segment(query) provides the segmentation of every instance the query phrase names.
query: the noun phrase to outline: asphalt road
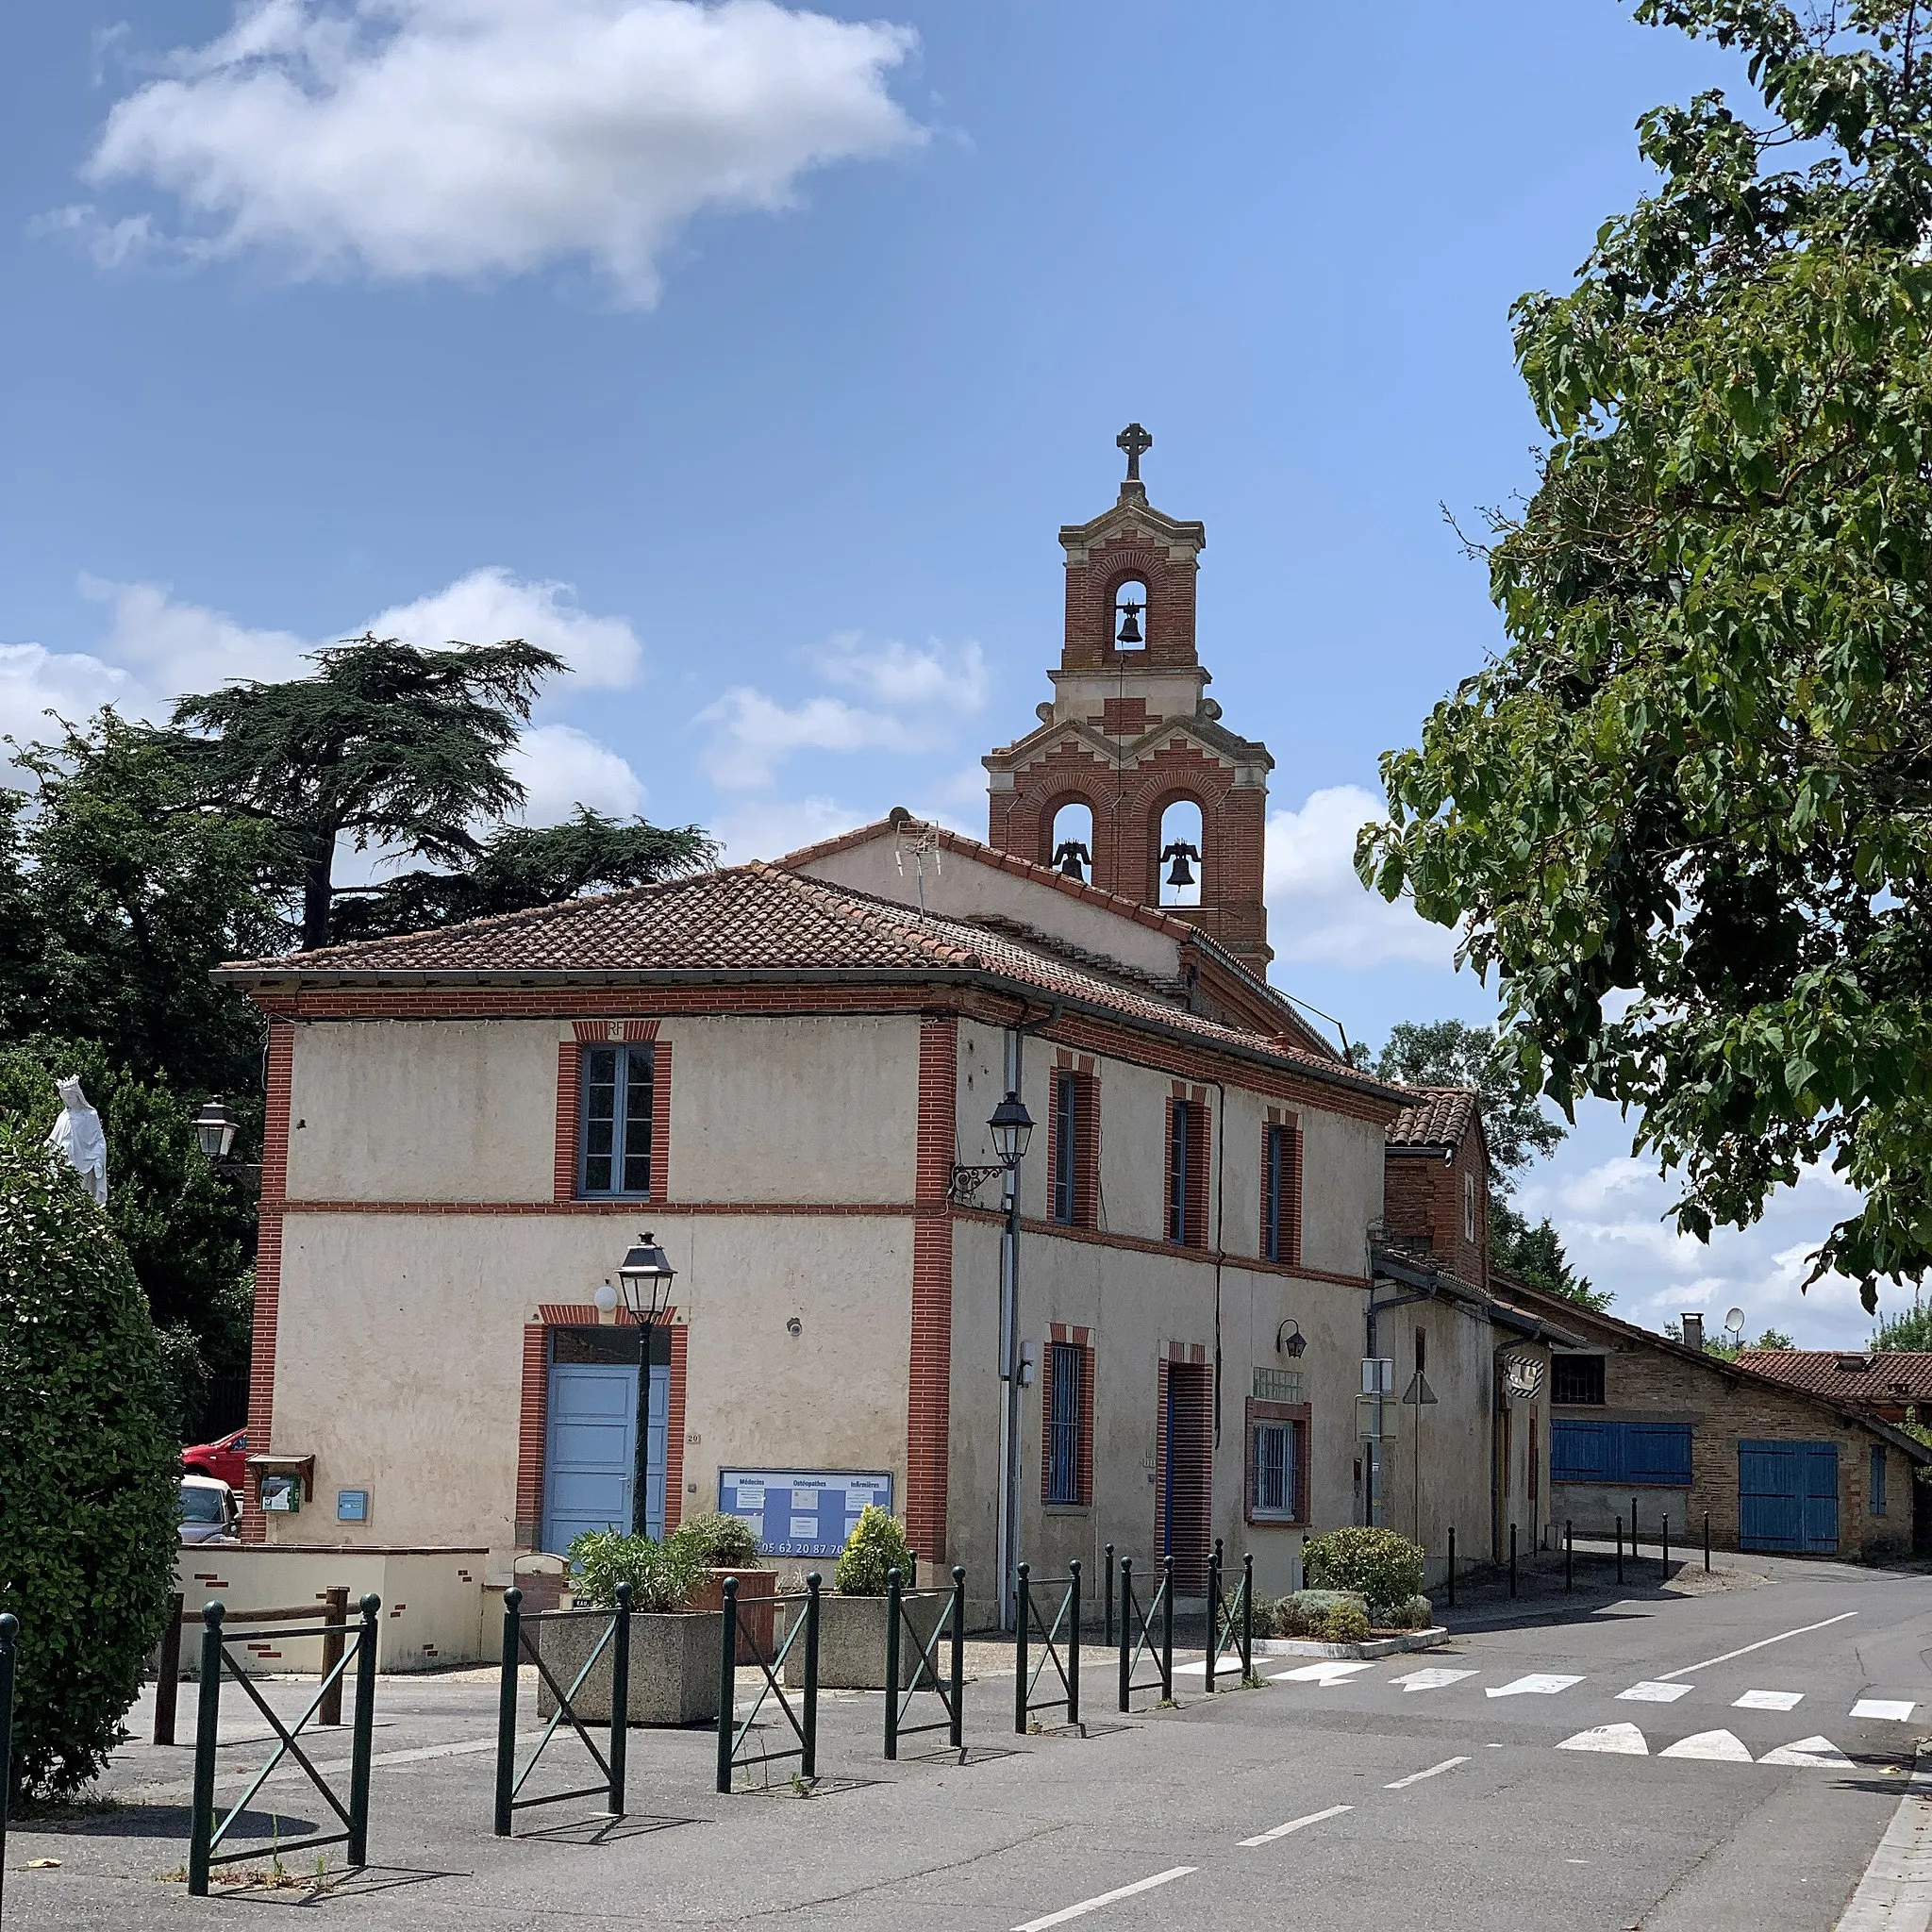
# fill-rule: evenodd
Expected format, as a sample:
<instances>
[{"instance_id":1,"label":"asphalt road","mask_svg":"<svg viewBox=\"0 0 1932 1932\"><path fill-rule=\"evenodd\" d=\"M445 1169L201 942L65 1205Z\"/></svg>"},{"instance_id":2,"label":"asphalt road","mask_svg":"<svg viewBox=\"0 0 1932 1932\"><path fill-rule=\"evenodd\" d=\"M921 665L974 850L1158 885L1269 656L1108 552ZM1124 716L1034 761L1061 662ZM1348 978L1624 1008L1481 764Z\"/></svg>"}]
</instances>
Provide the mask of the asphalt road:
<instances>
[{"instance_id":1,"label":"asphalt road","mask_svg":"<svg viewBox=\"0 0 1932 1932\"><path fill-rule=\"evenodd\" d=\"M1012 1735L1010 1679L985 1674L969 1686L969 1762L942 1753L882 1761L879 1696L824 1699L818 1793L715 1794L708 1733L632 1733L630 1818L600 1825L586 1804L526 1815L513 1842L491 1836L492 1684L485 1674L382 1680L370 1870L312 1902L332 1919L374 1928L800 1925L1144 1932L1151 1927L1406 1927L1833 1928L1907 1794L1919 1739L1932 1740L1932 1579L1796 1562L1772 1566L1762 1586L1691 1597L1651 1594L1606 1604L1572 1622L1472 1632L1437 1650L1345 1672L1269 1658L1266 1688L1208 1697L1183 1674L1177 1709L1117 1717L1104 1661L1089 1653L1086 1735ZM118 1807L15 1829L7 1852L6 1926L277 1926L306 1893L296 1886L193 1902L172 1874L184 1858L190 1752L130 1744L108 1780ZM296 1774L278 1774L247 1827L265 1849L324 1815ZM262 1757L263 1726L238 1699L225 1725L224 1791ZM1923 1903L1846 1925L1925 1926ZM1912 1796L1902 1820L1932 1840L1932 1797ZM271 1699L287 1708L302 1687L276 1683ZM317 1756L338 1763L347 1740L331 1738ZM314 1863L284 1854L290 1878Z\"/></svg>"}]
</instances>

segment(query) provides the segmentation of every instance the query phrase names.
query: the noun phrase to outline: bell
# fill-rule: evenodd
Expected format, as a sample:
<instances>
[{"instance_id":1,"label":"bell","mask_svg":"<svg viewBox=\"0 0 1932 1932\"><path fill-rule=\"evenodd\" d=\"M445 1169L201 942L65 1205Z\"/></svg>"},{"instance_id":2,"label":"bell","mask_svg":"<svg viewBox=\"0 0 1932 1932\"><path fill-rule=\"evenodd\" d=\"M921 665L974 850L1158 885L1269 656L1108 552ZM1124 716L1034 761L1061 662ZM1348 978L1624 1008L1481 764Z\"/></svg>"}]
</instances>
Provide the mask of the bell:
<instances>
[{"instance_id":1,"label":"bell","mask_svg":"<svg viewBox=\"0 0 1932 1932\"><path fill-rule=\"evenodd\" d=\"M1091 860L1084 844L1074 841L1065 841L1058 845L1054 854L1054 864L1061 874L1077 882L1085 882L1085 866Z\"/></svg>"},{"instance_id":2,"label":"bell","mask_svg":"<svg viewBox=\"0 0 1932 1932\"><path fill-rule=\"evenodd\" d=\"M1138 621L1138 612L1142 607L1137 603L1127 602L1119 607L1124 614L1119 630L1117 641L1121 645L1140 645L1144 641Z\"/></svg>"},{"instance_id":3,"label":"bell","mask_svg":"<svg viewBox=\"0 0 1932 1932\"><path fill-rule=\"evenodd\" d=\"M1199 855L1191 845L1177 842L1167 847L1162 854L1163 858L1172 857L1174 862L1166 882L1170 887L1180 888L1191 887L1196 882L1187 861L1191 856L1198 858Z\"/></svg>"}]
</instances>

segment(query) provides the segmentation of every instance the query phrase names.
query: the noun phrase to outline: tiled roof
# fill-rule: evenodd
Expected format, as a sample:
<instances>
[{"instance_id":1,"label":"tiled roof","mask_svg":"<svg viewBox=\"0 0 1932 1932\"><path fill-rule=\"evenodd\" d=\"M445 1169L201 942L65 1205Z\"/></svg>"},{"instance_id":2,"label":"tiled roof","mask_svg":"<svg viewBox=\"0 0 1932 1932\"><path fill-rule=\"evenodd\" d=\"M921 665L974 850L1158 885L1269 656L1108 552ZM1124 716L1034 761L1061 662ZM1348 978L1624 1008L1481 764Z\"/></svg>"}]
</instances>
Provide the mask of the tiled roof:
<instances>
[{"instance_id":1,"label":"tiled roof","mask_svg":"<svg viewBox=\"0 0 1932 1932\"><path fill-rule=\"evenodd\" d=\"M944 918L757 861L644 887L429 930L223 966L216 976L230 983L583 975L656 974L864 972L889 977L984 974L1039 993L1108 1010L1123 1020L1189 1034L1201 1041L1296 1064L1350 1087L1397 1099L1407 1091L1283 1041L1217 1023L1189 1011L1183 1003L1075 961L1042 942Z\"/></svg>"},{"instance_id":2,"label":"tiled roof","mask_svg":"<svg viewBox=\"0 0 1932 1932\"><path fill-rule=\"evenodd\" d=\"M1843 1401L1858 1403L1932 1402L1932 1353L1789 1350L1755 1348L1742 1350L1737 1358L1740 1365L1778 1381Z\"/></svg>"},{"instance_id":3,"label":"tiled roof","mask_svg":"<svg viewBox=\"0 0 1932 1932\"><path fill-rule=\"evenodd\" d=\"M1423 1098L1405 1108L1387 1127L1386 1140L1390 1145L1452 1148L1459 1145L1473 1116L1476 1097L1472 1091L1461 1089L1417 1089Z\"/></svg>"}]
</instances>

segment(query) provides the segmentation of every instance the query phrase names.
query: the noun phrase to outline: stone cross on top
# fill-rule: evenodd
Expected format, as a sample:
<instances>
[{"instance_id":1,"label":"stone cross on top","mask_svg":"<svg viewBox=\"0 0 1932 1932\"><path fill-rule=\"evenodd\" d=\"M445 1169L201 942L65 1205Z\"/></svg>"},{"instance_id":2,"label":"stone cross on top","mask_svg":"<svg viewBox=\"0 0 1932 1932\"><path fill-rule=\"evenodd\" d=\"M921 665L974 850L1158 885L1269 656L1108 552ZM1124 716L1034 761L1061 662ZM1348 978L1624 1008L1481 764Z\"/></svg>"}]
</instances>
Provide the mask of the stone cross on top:
<instances>
[{"instance_id":1,"label":"stone cross on top","mask_svg":"<svg viewBox=\"0 0 1932 1932\"><path fill-rule=\"evenodd\" d=\"M1154 439L1137 421L1129 424L1116 440L1118 445L1127 456L1126 480L1140 481L1140 458L1152 447Z\"/></svg>"}]
</instances>

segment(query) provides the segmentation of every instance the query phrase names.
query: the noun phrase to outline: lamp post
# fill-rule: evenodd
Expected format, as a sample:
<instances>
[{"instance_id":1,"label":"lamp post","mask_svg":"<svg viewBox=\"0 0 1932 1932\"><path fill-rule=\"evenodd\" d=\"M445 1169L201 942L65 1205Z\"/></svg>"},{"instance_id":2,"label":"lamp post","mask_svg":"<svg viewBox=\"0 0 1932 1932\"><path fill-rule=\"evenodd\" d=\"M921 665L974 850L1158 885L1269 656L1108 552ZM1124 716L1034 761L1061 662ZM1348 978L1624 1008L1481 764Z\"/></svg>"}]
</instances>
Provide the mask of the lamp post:
<instances>
[{"instance_id":1,"label":"lamp post","mask_svg":"<svg viewBox=\"0 0 1932 1932\"><path fill-rule=\"evenodd\" d=\"M1002 1623L1009 1622L1013 1609L1017 1551L1017 1514L1019 1491L1021 1365L1018 1303L1018 1255L1021 1226L1019 1171L1034 1124L1015 1087L1010 1087L988 1122L993 1147L1004 1171L1006 1220L1001 1247L1000 1344L1001 1375L1005 1383L997 1529L997 1568L1000 1580Z\"/></svg>"},{"instance_id":2,"label":"lamp post","mask_svg":"<svg viewBox=\"0 0 1932 1932\"><path fill-rule=\"evenodd\" d=\"M646 1230L625 1254L616 1273L624 1303L638 1325L640 1350L631 1518L632 1533L648 1533L647 1492L649 1425L650 1360L653 1331L668 1310L670 1290L675 1272L650 1232Z\"/></svg>"},{"instance_id":3,"label":"lamp post","mask_svg":"<svg viewBox=\"0 0 1932 1932\"><path fill-rule=\"evenodd\" d=\"M261 1172L260 1163L237 1160L230 1157L238 1124L220 1094L209 1094L195 1119L194 1124L199 1149L223 1176L237 1183L251 1196L258 1194Z\"/></svg>"}]
</instances>

